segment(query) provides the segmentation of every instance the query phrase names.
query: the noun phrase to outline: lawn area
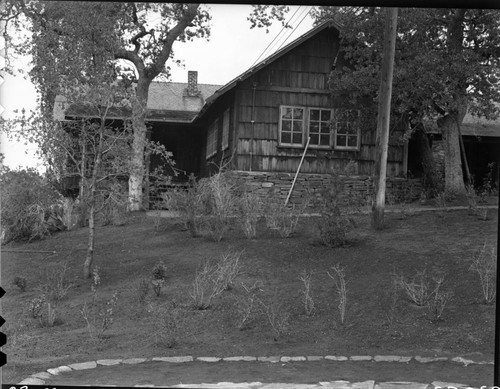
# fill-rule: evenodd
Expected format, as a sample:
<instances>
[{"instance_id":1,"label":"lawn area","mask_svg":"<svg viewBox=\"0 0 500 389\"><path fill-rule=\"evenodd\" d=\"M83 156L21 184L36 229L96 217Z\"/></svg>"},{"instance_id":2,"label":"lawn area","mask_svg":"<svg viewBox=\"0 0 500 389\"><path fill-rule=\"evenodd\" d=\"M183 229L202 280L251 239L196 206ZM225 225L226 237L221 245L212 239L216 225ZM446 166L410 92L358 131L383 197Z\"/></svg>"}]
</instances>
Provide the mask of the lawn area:
<instances>
[{"instance_id":1,"label":"lawn area","mask_svg":"<svg viewBox=\"0 0 500 389\"><path fill-rule=\"evenodd\" d=\"M489 220L481 220L461 210L443 213L424 212L405 217L397 213L387 213L387 229L377 232L371 229L369 215L357 215L350 246L332 249L319 243L316 217L300 218L297 231L291 238L282 238L259 223L257 238L249 241L236 227L219 243L202 237L194 238L174 219L162 219L158 228L153 218L142 214L133 215L124 226L103 226L97 230L96 261L101 279L97 294L105 302L117 291L117 303L113 310L113 323L99 342L91 342L81 311L83 304L91 299L91 281L81 279L88 229L58 233L45 240L26 244L10 244L2 249L2 285L8 294L2 299L2 315L6 320L8 366L3 369L3 382L14 383L37 371L68 363L110 358L192 355L196 356L267 355L420 355L468 356L473 359L493 359L495 306L483 304L479 276L470 270L470 259L485 242L496 247L497 227L497 210L490 210ZM240 258L241 272L232 288L221 293L207 310L193 309L190 295L195 274L206 259L217 259L229 251L242 253ZM73 285L56 305L57 318L54 327L42 327L29 313L30 302L39 295L45 272L63 263L67 264L66 280ZM432 286L432 278L445 277L440 291L450 294L440 320L434 320L429 308L416 306L407 299L403 291L393 287L396 274L411 278L424 269ZM284 334L276 340L266 315L257 315L242 328L238 326L242 309L248 301L241 282L248 286L257 282L261 290L257 296L269 306L278 307L276 319L288 314L288 326ZM151 290L145 302L140 301L138 288L140 277L151 277L152 268L161 260L167 266L167 279L158 298ZM347 282L347 298L345 322L341 323L335 284L327 273L336 263L344 268ZM300 275L303 270L312 271L312 296L316 307L312 315L305 315ZM158 343L160 328L169 328L178 343L170 348ZM159 325L157 314L162 308L171 313L167 327ZM13 283L15 277L26 277L27 285L24 292ZM17 251L53 251L57 253L12 252Z\"/></svg>"}]
</instances>

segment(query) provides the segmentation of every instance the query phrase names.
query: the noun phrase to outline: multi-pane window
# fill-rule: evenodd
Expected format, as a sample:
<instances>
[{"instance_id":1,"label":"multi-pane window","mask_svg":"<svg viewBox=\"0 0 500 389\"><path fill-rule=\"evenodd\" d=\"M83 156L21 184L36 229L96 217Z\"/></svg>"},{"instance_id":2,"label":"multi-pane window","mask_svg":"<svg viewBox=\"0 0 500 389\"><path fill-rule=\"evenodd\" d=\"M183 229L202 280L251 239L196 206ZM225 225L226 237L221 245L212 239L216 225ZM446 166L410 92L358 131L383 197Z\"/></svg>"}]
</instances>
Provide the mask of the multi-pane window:
<instances>
[{"instance_id":1,"label":"multi-pane window","mask_svg":"<svg viewBox=\"0 0 500 389\"><path fill-rule=\"evenodd\" d=\"M328 109L322 109L310 108L309 111L309 128L310 146L329 148L331 145L331 129L330 131L332 115L332 110Z\"/></svg>"},{"instance_id":2,"label":"multi-pane window","mask_svg":"<svg viewBox=\"0 0 500 389\"><path fill-rule=\"evenodd\" d=\"M209 127L207 133L206 155L207 159L211 157L216 154L217 150L218 120L217 118Z\"/></svg>"},{"instance_id":3,"label":"multi-pane window","mask_svg":"<svg viewBox=\"0 0 500 389\"><path fill-rule=\"evenodd\" d=\"M280 109L280 145L291 146L302 146L305 127L305 108L301 107L296 107L282 106Z\"/></svg>"},{"instance_id":4,"label":"multi-pane window","mask_svg":"<svg viewBox=\"0 0 500 389\"><path fill-rule=\"evenodd\" d=\"M308 147L330 149L333 145L336 149L347 150L355 150L359 149L359 140L358 111L356 110L315 108L290 106L281 106L280 111L279 134L279 146L303 147L308 136L310 139Z\"/></svg>"},{"instance_id":5,"label":"multi-pane window","mask_svg":"<svg viewBox=\"0 0 500 389\"><path fill-rule=\"evenodd\" d=\"M230 116L229 114L230 112L228 108L224 113L223 115L222 134L222 150L228 149L229 145L229 124Z\"/></svg>"},{"instance_id":6,"label":"multi-pane window","mask_svg":"<svg viewBox=\"0 0 500 389\"><path fill-rule=\"evenodd\" d=\"M337 109L335 112L335 148L340 149L354 150L359 148L359 130L358 123L359 111L355 110Z\"/></svg>"}]
</instances>

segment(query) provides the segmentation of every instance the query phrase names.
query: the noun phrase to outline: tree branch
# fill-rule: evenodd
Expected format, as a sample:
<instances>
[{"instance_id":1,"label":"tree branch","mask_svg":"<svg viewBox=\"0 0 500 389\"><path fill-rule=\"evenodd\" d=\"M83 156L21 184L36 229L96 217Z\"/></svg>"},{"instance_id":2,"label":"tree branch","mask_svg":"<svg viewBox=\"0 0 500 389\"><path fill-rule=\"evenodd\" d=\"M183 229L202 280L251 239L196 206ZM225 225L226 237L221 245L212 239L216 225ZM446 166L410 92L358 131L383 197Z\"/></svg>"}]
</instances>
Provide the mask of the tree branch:
<instances>
[{"instance_id":1,"label":"tree branch","mask_svg":"<svg viewBox=\"0 0 500 389\"><path fill-rule=\"evenodd\" d=\"M162 70L171 53L173 44L177 38L181 35L194 19L197 13L200 3L194 3L190 4L187 4L187 8L183 15L175 26L168 32L166 37L163 42L163 46L160 53L152 65L150 65L147 70L147 75L150 80L154 79Z\"/></svg>"}]
</instances>

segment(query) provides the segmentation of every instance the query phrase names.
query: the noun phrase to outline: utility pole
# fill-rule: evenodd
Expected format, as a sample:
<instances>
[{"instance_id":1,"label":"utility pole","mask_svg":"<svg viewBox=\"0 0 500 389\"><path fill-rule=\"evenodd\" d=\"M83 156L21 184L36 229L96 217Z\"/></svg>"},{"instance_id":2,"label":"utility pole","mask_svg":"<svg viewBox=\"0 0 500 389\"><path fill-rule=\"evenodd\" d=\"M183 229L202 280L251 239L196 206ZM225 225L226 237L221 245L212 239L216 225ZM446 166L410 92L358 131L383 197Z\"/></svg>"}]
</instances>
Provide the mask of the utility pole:
<instances>
[{"instance_id":1,"label":"utility pole","mask_svg":"<svg viewBox=\"0 0 500 389\"><path fill-rule=\"evenodd\" d=\"M388 149L391 100L396 38L398 7L384 9L386 13L383 46L383 55L381 71L381 79L378 96L379 100L378 105L376 147L376 153L374 183L374 191L376 198L372 210L374 228L379 230L384 228L384 217L385 199Z\"/></svg>"}]
</instances>

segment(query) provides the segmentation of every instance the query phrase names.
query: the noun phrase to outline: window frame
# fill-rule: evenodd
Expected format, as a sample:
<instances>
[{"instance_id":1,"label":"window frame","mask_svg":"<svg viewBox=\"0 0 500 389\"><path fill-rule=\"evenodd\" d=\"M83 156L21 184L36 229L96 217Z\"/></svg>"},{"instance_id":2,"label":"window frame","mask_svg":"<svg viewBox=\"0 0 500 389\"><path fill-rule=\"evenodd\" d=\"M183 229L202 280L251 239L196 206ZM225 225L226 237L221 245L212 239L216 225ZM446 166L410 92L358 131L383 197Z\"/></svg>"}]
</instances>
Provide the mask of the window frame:
<instances>
[{"instance_id":1,"label":"window frame","mask_svg":"<svg viewBox=\"0 0 500 389\"><path fill-rule=\"evenodd\" d=\"M278 140L278 146L282 147L293 148L303 148L305 144L306 131L307 127L306 117L307 111L307 107L302 106L280 105L279 107ZM288 108L295 109L300 109L303 111L302 126L302 138L301 143L286 143L282 142L283 115L283 110ZM292 116L291 125L292 131L290 132L291 136L291 141L293 141L293 123L294 121Z\"/></svg>"},{"instance_id":2,"label":"window frame","mask_svg":"<svg viewBox=\"0 0 500 389\"><path fill-rule=\"evenodd\" d=\"M318 123L321 123L321 111L330 111L330 119L328 125L328 130L329 140L328 145L313 144L309 143L309 148L328 150L332 149L333 145L334 131L332 131L332 122L335 118L335 110L332 108L310 107L306 107L307 111L307 137L311 137L311 110L319 110L319 119ZM321 132L319 132L318 135L319 136L318 140L320 141L320 136Z\"/></svg>"},{"instance_id":3,"label":"window frame","mask_svg":"<svg viewBox=\"0 0 500 389\"><path fill-rule=\"evenodd\" d=\"M218 123L219 119L217 118L208 128L207 132L206 149L206 159L208 159L212 157L217 154L218 138Z\"/></svg>"},{"instance_id":4,"label":"window frame","mask_svg":"<svg viewBox=\"0 0 500 389\"><path fill-rule=\"evenodd\" d=\"M360 114L360 110L356 109L336 108L334 111L334 149L344 151L359 151L360 147L361 135L359 123ZM339 120L338 122L339 111L354 111L357 115L357 119L354 123L356 124L356 135L351 135L346 133L341 135L346 136L346 145L338 145L337 141L339 136L338 131L338 126ZM348 146L348 138L356 136L356 146Z\"/></svg>"}]
</instances>

